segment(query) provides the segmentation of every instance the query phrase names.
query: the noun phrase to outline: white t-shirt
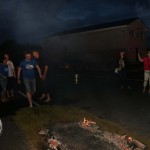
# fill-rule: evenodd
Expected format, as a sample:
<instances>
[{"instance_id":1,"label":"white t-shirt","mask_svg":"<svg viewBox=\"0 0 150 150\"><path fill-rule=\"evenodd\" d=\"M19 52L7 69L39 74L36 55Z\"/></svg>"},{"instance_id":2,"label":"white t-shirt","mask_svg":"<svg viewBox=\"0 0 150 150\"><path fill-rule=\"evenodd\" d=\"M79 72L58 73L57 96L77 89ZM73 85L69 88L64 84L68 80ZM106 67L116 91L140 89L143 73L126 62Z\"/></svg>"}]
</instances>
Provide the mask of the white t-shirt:
<instances>
[{"instance_id":1,"label":"white t-shirt","mask_svg":"<svg viewBox=\"0 0 150 150\"><path fill-rule=\"evenodd\" d=\"M8 77L13 77L14 76L13 72L14 68L14 66L12 62L13 61L8 60L7 62L8 68Z\"/></svg>"}]
</instances>

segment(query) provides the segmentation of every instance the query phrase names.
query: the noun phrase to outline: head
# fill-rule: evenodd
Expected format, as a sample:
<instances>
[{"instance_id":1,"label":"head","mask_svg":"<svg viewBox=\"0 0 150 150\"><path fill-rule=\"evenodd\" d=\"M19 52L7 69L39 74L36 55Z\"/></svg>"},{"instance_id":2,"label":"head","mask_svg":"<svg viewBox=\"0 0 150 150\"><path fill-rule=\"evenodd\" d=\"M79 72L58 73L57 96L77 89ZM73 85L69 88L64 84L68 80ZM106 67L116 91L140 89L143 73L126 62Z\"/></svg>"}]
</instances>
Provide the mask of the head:
<instances>
[{"instance_id":1,"label":"head","mask_svg":"<svg viewBox=\"0 0 150 150\"><path fill-rule=\"evenodd\" d=\"M37 50L33 50L33 52L32 53L34 58L37 59L39 58L39 51Z\"/></svg>"},{"instance_id":2,"label":"head","mask_svg":"<svg viewBox=\"0 0 150 150\"><path fill-rule=\"evenodd\" d=\"M125 53L125 51L123 50L121 51L120 52L120 56L123 57L124 57Z\"/></svg>"},{"instance_id":3,"label":"head","mask_svg":"<svg viewBox=\"0 0 150 150\"><path fill-rule=\"evenodd\" d=\"M31 60L32 56L30 51L26 51L25 54L25 59L27 60Z\"/></svg>"},{"instance_id":4,"label":"head","mask_svg":"<svg viewBox=\"0 0 150 150\"><path fill-rule=\"evenodd\" d=\"M5 64L7 64L7 58L5 57L2 58L2 63Z\"/></svg>"},{"instance_id":5,"label":"head","mask_svg":"<svg viewBox=\"0 0 150 150\"><path fill-rule=\"evenodd\" d=\"M8 61L9 59L9 55L8 54L4 54L4 56Z\"/></svg>"},{"instance_id":6,"label":"head","mask_svg":"<svg viewBox=\"0 0 150 150\"><path fill-rule=\"evenodd\" d=\"M148 52L147 50L147 55L150 59L150 50Z\"/></svg>"}]
</instances>

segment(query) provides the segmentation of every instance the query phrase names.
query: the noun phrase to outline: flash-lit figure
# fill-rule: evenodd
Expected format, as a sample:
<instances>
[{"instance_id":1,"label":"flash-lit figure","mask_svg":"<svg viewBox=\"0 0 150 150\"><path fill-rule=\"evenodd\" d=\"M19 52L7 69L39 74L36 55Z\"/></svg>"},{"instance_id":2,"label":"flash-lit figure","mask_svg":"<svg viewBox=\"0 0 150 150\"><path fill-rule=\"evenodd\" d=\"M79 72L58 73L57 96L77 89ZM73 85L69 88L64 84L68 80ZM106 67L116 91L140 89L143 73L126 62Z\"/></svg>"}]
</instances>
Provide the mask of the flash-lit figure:
<instances>
[{"instance_id":1,"label":"flash-lit figure","mask_svg":"<svg viewBox=\"0 0 150 150\"><path fill-rule=\"evenodd\" d=\"M36 61L37 60L32 59L31 53L28 50L25 54L25 59L22 61L21 62L18 69L18 84L22 83L21 82L20 78L21 74L21 70L23 74L23 79L26 90L27 97L29 102L30 107L32 107L32 97L36 90L36 84L35 73L35 69L37 69L39 74L40 78L42 78L42 76L40 68Z\"/></svg>"},{"instance_id":2,"label":"flash-lit figure","mask_svg":"<svg viewBox=\"0 0 150 150\"><path fill-rule=\"evenodd\" d=\"M148 84L148 80L149 82L149 89L148 93L150 94L150 51L147 52L147 57L141 58L140 54L138 52L138 57L140 62L144 63L144 78L143 89L143 93L145 93L147 84Z\"/></svg>"}]
</instances>

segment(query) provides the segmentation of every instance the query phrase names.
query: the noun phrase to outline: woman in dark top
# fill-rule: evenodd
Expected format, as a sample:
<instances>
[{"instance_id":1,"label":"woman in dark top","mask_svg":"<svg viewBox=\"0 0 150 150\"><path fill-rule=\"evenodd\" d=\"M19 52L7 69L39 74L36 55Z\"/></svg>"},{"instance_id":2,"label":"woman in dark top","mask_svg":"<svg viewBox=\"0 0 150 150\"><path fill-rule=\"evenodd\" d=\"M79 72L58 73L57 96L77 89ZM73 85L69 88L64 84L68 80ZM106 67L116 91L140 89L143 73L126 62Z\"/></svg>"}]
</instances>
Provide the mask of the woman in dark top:
<instances>
[{"instance_id":1,"label":"woman in dark top","mask_svg":"<svg viewBox=\"0 0 150 150\"><path fill-rule=\"evenodd\" d=\"M125 51L121 51L120 53L120 57L118 62L120 71L119 73L120 81L120 85L122 90L124 87L128 87L126 88L130 89L130 87L128 83L127 72L127 62L125 56Z\"/></svg>"}]
</instances>

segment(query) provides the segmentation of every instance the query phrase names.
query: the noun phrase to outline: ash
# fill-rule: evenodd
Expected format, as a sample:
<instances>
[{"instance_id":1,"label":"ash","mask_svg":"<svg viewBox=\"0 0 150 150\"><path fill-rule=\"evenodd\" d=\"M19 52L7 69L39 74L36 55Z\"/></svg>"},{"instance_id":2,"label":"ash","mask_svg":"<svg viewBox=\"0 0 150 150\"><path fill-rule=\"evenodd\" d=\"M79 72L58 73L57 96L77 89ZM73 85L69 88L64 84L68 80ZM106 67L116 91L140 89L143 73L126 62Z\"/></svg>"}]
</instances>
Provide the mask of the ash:
<instances>
[{"instance_id":1,"label":"ash","mask_svg":"<svg viewBox=\"0 0 150 150\"><path fill-rule=\"evenodd\" d=\"M104 131L100 130L98 126L95 124L89 124L88 126L84 126L82 122L78 123L62 124L54 126L50 129L44 130L46 131L45 134L47 137L47 142L51 138L55 139L55 141L57 140L59 144L55 145L53 145L57 147L48 146L50 147L46 150L56 149L54 150L143 150L146 148L143 144L139 142L138 144L136 143L137 141L133 139L132 141L125 135L126 136L122 136L114 133L107 132L109 131Z\"/></svg>"}]
</instances>

